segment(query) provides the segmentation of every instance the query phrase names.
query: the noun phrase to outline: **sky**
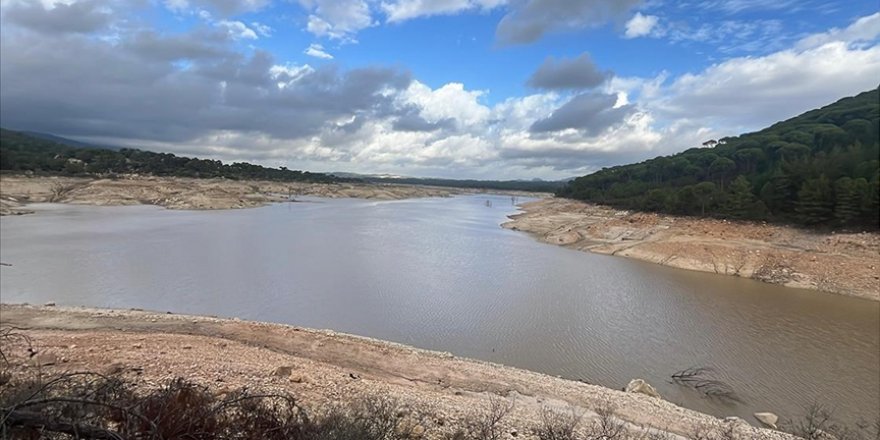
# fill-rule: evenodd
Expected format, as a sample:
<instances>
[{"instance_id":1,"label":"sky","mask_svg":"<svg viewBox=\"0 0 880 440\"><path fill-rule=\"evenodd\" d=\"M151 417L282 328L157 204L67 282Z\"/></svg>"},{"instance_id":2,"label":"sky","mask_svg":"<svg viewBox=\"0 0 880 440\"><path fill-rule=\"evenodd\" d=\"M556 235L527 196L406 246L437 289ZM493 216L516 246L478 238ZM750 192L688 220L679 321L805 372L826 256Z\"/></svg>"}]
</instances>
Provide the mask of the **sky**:
<instances>
[{"instance_id":1,"label":"sky","mask_svg":"<svg viewBox=\"0 0 880 440\"><path fill-rule=\"evenodd\" d=\"M880 85L880 5L874 0L325 0L0 0L0 123L4 128L45 132L89 142L323 172L383 173L423 177L494 179L562 179L699 146L703 141L752 131Z\"/></svg>"}]
</instances>

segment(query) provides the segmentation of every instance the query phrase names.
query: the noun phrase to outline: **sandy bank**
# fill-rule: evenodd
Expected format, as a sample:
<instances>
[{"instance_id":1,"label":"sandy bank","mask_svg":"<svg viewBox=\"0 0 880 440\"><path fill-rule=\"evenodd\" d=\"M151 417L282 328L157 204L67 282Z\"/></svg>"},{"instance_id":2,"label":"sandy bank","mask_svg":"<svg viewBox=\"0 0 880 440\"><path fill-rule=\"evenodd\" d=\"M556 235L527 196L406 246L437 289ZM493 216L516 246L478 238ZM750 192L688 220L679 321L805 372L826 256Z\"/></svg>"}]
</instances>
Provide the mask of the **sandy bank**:
<instances>
[{"instance_id":1,"label":"sandy bank","mask_svg":"<svg viewBox=\"0 0 880 440\"><path fill-rule=\"evenodd\" d=\"M503 366L454 357L447 353L432 352L386 342L331 332L264 323L130 311L0 305L0 320L4 326L11 325L25 329L41 355L56 360L43 368L47 372L112 370L119 374L136 374L149 383L157 384L182 375L220 392L243 386L259 389L291 392L302 400L318 404L377 393L394 397L411 406L434 414L427 433L442 433L476 409L486 407L490 397L516 400L514 409L503 422L508 439L515 430L520 438L529 438L529 428L538 424L542 408L573 409L584 414L583 424L595 418L595 410L610 404L615 416L635 431L654 430L675 434L667 438L688 438L696 428L719 431L732 426L737 438L785 439L791 436L752 427L740 419L722 420L676 406L668 402L641 394L628 393ZM28 362L23 350L12 350L14 364L20 367ZM279 367L291 367L291 374L272 374Z\"/></svg>"},{"instance_id":2,"label":"sandy bank","mask_svg":"<svg viewBox=\"0 0 880 440\"><path fill-rule=\"evenodd\" d=\"M0 215L29 214L26 204L47 202L92 205L127 205L146 204L162 206L171 209L191 209L196 210L245 208L262 206L268 203L288 201L288 197L311 196L334 198L357 198L387 200L427 197L447 197L458 194L480 192L475 190L414 185L340 183L333 184L292 183L261 181L239 181L220 179L205 179L132 176L116 179L69 178L63 177L31 177L6 175L0 177Z\"/></svg>"},{"instance_id":3,"label":"sandy bank","mask_svg":"<svg viewBox=\"0 0 880 440\"><path fill-rule=\"evenodd\" d=\"M505 228L528 232L545 242L584 251L623 256L679 268L745 277L787 286L814 289L880 301L880 233L820 233L767 224L682 217L622 211L565 199L546 199L522 205L523 213L512 216Z\"/></svg>"}]
</instances>

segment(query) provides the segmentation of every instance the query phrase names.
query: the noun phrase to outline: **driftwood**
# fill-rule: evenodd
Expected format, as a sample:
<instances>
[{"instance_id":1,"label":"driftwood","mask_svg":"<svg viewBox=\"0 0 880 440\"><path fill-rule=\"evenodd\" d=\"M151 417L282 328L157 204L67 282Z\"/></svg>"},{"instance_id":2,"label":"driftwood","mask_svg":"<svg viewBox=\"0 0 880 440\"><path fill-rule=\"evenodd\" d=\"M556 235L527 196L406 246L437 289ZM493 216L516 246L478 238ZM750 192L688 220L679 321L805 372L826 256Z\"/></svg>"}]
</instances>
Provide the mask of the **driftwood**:
<instances>
[{"instance_id":1,"label":"driftwood","mask_svg":"<svg viewBox=\"0 0 880 440\"><path fill-rule=\"evenodd\" d=\"M677 372L672 375L673 382L682 385L687 386L701 393L710 398L726 401L735 402L742 402L730 385L722 381L712 377L715 371L712 367L693 367Z\"/></svg>"}]
</instances>

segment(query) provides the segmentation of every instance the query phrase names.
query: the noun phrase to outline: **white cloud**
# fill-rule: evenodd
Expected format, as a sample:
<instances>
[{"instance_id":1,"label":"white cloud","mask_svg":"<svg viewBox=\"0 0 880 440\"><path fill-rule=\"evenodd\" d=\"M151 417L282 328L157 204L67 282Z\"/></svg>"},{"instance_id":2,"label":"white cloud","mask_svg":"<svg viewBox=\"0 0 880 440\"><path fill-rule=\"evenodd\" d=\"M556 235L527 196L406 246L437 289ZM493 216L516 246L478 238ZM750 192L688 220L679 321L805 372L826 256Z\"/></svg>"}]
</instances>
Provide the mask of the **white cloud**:
<instances>
[{"instance_id":1,"label":"white cloud","mask_svg":"<svg viewBox=\"0 0 880 440\"><path fill-rule=\"evenodd\" d=\"M429 87L417 81L413 81L409 88L404 91L401 98L403 104L412 104L421 109L421 116L429 122L436 122L451 118L456 119L463 128L484 129L490 115L490 108L478 102L485 91L467 91L462 83L448 83L437 89L433 90Z\"/></svg>"},{"instance_id":2,"label":"white cloud","mask_svg":"<svg viewBox=\"0 0 880 440\"><path fill-rule=\"evenodd\" d=\"M652 31L658 23L658 17L651 15L644 15L639 12L637 12L626 24L625 38L635 38L650 35Z\"/></svg>"},{"instance_id":3,"label":"white cloud","mask_svg":"<svg viewBox=\"0 0 880 440\"><path fill-rule=\"evenodd\" d=\"M272 33L275 32L273 28L267 25L263 24L259 22L251 22L251 27L259 34L264 37L271 37Z\"/></svg>"},{"instance_id":4,"label":"white cloud","mask_svg":"<svg viewBox=\"0 0 880 440\"><path fill-rule=\"evenodd\" d=\"M314 57L322 59L333 59L334 57L330 54L326 52L321 44L312 43L304 52L304 54Z\"/></svg>"},{"instance_id":5,"label":"white cloud","mask_svg":"<svg viewBox=\"0 0 880 440\"><path fill-rule=\"evenodd\" d=\"M654 103L662 112L679 117L705 117L731 127L758 128L780 120L794 116L806 110L830 103L842 97L851 95L876 87L880 72L880 47L852 48L846 42L836 41L803 51L791 49L778 52L762 57L746 57L734 58L712 66L700 73L682 75L661 91L662 97Z\"/></svg>"},{"instance_id":6,"label":"white cloud","mask_svg":"<svg viewBox=\"0 0 880 440\"><path fill-rule=\"evenodd\" d=\"M802 39L797 43L796 47L800 49L806 49L819 46L829 42L838 41L842 41L850 43L868 42L877 39L880 34L880 12L860 18L844 29L833 28L829 31L809 36Z\"/></svg>"},{"instance_id":7,"label":"white cloud","mask_svg":"<svg viewBox=\"0 0 880 440\"><path fill-rule=\"evenodd\" d=\"M299 0L299 2L309 13L308 21L306 27L307 31L319 37L324 37L346 41L354 41L354 36L357 32L374 24L369 5L365 0Z\"/></svg>"},{"instance_id":8,"label":"white cloud","mask_svg":"<svg viewBox=\"0 0 880 440\"><path fill-rule=\"evenodd\" d=\"M454 14L466 11L479 10L490 10L507 3L507 0L393 0L381 2L381 8L387 16L387 22L400 22L416 18L437 15L447 15Z\"/></svg>"},{"instance_id":9,"label":"white cloud","mask_svg":"<svg viewBox=\"0 0 880 440\"><path fill-rule=\"evenodd\" d=\"M240 21L234 21L222 20L215 23L219 27L225 29L230 36L235 39L248 39L255 40L259 38L256 32Z\"/></svg>"}]
</instances>

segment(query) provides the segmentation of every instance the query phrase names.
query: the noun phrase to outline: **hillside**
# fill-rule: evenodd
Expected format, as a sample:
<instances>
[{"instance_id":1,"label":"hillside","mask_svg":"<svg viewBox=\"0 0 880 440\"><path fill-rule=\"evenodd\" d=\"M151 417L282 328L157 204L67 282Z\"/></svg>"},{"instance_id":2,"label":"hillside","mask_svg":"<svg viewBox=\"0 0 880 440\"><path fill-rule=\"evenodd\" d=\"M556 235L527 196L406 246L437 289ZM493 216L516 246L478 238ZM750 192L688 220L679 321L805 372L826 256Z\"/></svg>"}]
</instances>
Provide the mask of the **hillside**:
<instances>
[{"instance_id":1,"label":"hillside","mask_svg":"<svg viewBox=\"0 0 880 440\"><path fill-rule=\"evenodd\" d=\"M635 164L605 168L593 174L577 178L557 192L559 196L626 209L685 215L751 220L764 220L815 227L841 227L878 228L878 198L880 191L880 94L874 89L773 125L760 131L706 142L707 148L693 148L671 156L660 157Z\"/></svg>"},{"instance_id":2,"label":"hillside","mask_svg":"<svg viewBox=\"0 0 880 440\"><path fill-rule=\"evenodd\" d=\"M226 164L216 160L192 158L127 148L116 150L101 148L77 148L48 139L10 130L0 129L0 170L7 171L30 172L41 174L73 176L94 176L124 174L143 174L157 176L212 178L220 177L237 180L251 179L294 182L333 182L341 179L325 174L279 168L271 168L240 162Z\"/></svg>"}]
</instances>

